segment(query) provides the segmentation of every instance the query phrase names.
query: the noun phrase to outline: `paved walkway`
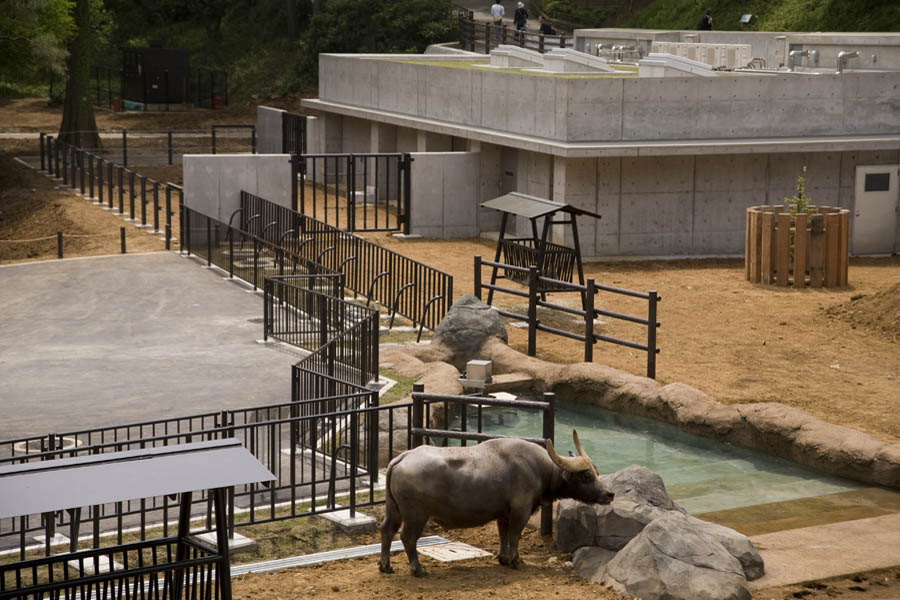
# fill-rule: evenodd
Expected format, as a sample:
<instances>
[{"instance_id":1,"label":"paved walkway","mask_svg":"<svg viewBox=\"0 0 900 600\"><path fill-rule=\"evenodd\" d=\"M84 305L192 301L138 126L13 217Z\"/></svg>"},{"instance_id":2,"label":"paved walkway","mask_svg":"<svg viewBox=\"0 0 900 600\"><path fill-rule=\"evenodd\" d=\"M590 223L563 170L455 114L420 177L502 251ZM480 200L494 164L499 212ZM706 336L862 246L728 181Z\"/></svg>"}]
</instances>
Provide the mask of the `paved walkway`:
<instances>
[{"instance_id":1,"label":"paved walkway","mask_svg":"<svg viewBox=\"0 0 900 600\"><path fill-rule=\"evenodd\" d=\"M203 268L202 262L163 252L41 262L0 267L0 411L0 440L46 434L289 401L291 365L300 360L297 354L256 343L262 336L262 298L237 282L224 280L220 272Z\"/></svg>"}]
</instances>

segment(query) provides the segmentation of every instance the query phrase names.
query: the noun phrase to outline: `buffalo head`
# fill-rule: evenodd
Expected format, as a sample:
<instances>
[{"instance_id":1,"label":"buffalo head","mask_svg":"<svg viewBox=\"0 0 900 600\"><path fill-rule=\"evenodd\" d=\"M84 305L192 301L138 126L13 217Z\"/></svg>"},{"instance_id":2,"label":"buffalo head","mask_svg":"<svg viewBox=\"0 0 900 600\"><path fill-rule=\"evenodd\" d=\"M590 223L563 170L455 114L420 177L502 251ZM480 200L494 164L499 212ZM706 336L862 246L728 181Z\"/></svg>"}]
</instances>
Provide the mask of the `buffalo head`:
<instances>
[{"instance_id":1,"label":"buffalo head","mask_svg":"<svg viewBox=\"0 0 900 600\"><path fill-rule=\"evenodd\" d=\"M571 457L560 456L556 451L551 440L547 438L546 449L551 460L562 472L563 487L560 491L559 497L569 497L587 503L608 504L613 500L614 494L601 482L597 470L592 461L583 448L578 437L577 432L573 430L573 439L578 455Z\"/></svg>"}]
</instances>

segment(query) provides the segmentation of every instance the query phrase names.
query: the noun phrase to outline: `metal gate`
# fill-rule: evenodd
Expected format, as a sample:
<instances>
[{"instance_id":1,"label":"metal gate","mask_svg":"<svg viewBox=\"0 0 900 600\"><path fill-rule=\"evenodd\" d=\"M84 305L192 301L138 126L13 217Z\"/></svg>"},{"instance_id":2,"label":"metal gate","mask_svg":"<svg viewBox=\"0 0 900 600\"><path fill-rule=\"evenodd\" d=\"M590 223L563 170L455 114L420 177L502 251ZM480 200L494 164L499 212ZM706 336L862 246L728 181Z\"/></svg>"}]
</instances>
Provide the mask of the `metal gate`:
<instances>
[{"instance_id":1,"label":"metal gate","mask_svg":"<svg viewBox=\"0 0 900 600\"><path fill-rule=\"evenodd\" d=\"M400 231L409 234L409 226L411 178L410 173L412 158L408 153L374 153L350 154L300 154L292 156L292 177L296 182L293 199L294 208L300 213L346 231Z\"/></svg>"},{"instance_id":2,"label":"metal gate","mask_svg":"<svg viewBox=\"0 0 900 600\"><path fill-rule=\"evenodd\" d=\"M282 154L306 154L307 126L307 116L286 112L282 113Z\"/></svg>"}]
</instances>

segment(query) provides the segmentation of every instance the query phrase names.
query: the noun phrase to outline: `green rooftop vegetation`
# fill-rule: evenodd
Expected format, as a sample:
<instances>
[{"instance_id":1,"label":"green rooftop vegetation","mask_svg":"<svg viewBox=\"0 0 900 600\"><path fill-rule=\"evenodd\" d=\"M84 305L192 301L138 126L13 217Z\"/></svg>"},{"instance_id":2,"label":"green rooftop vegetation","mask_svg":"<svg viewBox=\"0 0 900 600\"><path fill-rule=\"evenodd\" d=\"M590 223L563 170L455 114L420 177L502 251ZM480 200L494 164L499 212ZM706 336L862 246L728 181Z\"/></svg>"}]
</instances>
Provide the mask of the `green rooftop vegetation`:
<instances>
[{"instance_id":1,"label":"green rooftop vegetation","mask_svg":"<svg viewBox=\"0 0 900 600\"><path fill-rule=\"evenodd\" d=\"M600 72L590 73L571 73L541 72L520 68L500 68L490 67L490 60L486 59L468 60L411 59L388 59L394 62L400 62L404 63L456 69L471 70L475 69L501 73L510 73L543 77L552 77L574 79L637 77L637 67L630 65L613 65L616 70L615 73Z\"/></svg>"}]
</instances>

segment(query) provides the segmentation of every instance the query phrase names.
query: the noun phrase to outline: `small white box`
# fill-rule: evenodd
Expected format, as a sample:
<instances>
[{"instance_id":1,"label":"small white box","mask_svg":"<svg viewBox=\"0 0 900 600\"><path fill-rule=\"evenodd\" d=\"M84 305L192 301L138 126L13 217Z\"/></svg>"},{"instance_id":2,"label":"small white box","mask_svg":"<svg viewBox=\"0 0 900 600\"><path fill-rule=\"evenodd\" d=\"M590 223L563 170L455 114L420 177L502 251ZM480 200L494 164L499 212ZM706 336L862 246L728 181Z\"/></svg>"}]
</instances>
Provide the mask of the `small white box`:
<instances>
[{"instance_id":1,"label":"small white box","mask_svg":"<svg viewBox=\"0 0 900 600\"><path fill-rule=\"evenodd\" d=\"M488 360L469 360L466 365L466 378L471 381L478 381L486 383L490 383L492 374L492 361Z\"/></svg>"}]
</instances>

